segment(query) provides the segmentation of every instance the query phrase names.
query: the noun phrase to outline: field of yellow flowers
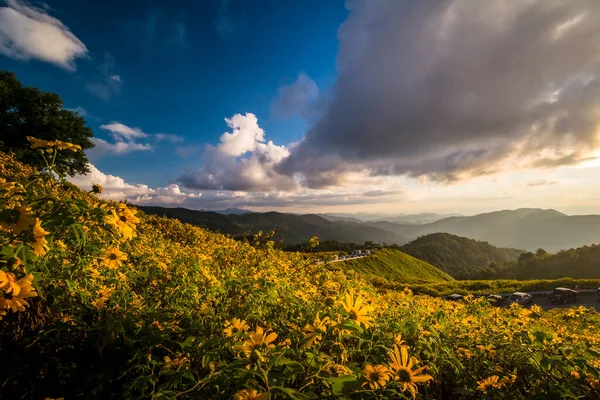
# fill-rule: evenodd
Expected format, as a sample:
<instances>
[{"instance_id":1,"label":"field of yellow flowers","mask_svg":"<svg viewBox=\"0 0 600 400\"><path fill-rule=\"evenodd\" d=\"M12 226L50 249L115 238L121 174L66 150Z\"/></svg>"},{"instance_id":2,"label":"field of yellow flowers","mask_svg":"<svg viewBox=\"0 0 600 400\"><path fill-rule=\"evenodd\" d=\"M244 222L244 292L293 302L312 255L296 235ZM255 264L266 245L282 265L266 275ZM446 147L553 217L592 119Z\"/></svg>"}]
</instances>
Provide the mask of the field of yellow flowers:
<instances>
[{"instance_id":1,"label":"field of yellow flowers","mask_svg":"<svg viewBox=\"0 0 600 400\"><path fill-rule=\"evenodd\" d=\"M129 205L99 200L95 195L103 189L97 185L88 194L67 182L51 161L57 151L80 151L75 146L58 141L48 142L31 138L32 146L45 153L49 166L42 172L17 162L11 155L0 153L0 399L93 398L238 399L366 399L413 398L450 399L600 398L600 317L596 312L583 308L545 312L538 308L493 308L483 301L449 302L403 290L377 289L355 273L329 269L297 255L274 250L272 242L257 234L254 243L240 242L173 220L145 215Z\"/></svg>"}]
</instances>

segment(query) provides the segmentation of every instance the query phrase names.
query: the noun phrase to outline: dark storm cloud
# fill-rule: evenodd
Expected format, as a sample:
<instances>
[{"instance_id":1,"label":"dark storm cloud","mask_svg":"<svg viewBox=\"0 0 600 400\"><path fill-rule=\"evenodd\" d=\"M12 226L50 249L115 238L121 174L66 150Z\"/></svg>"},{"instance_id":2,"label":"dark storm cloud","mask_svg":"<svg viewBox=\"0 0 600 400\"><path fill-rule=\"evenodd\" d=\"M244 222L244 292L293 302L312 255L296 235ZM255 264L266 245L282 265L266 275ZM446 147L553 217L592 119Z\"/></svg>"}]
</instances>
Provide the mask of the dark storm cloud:
<instances>
[{"instance_id":1,"label":"dark storm cloud","mask_svg":"<svg viewBox=\"0 0 600 400\"><path fill-rule=\"evenodd\" d=\"M338 56L339 77L333 89L329 108L278 169L287 174L299 173L304 176L303 183L310 187L330 186L343 171L367 171L374 175L396 175L429 176L435 179L448 180L496 172L496 166L509 156L519 160L522 167L555 166L579 162L598 141L600 86L600 0L482 1L478 0L418 1L389 1L350 2L351 14L339 31L340 46Z\"/></svg>"}]
</instances>

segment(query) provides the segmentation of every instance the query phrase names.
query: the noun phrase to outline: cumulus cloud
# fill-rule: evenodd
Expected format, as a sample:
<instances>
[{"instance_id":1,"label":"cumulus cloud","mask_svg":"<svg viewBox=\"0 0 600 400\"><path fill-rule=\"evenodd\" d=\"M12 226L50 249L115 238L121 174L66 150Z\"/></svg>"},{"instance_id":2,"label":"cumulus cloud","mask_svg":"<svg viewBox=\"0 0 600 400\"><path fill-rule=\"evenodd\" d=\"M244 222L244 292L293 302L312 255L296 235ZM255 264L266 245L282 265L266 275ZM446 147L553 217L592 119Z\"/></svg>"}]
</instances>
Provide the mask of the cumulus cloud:
<instances>
[{"instance_id":1,"label":"cumulus cloud","mask_svg":"<svg viewBox=\"0 0 600 400\"><path fill-rule=\"evenodd\" d=\"M271 114L276 118L288 118L297 115L305 117L309 117L315 112L314 107L319 97L319 88L313 79L304 73L300 73L295 81L291 84L281 86L278 90L277 95L271 105Z\"/></svg>"},{"instance_id":2,"label":"cumulus cloud","mask_svg":"<svg viewBox=\"0 0 600 400\"><path fill-rule=\"evenodd\" d=\"M296 192L280 191L268 193L240 191L218 190L192 191L184 189L176 183L170 183L162 187L152 188L145 184L129 183L119 176L104 173L92 164L88 164L90 173L69 178L71 182L86 190L91 190L93 184L99 184L104 188L100 198L118 201L127 201L134 204L141 205L179 206L195 209L218 209L234 207L246 207L299 208L322 206L367 204L390 201L390 197L400 192L394 191L389 191L384 195L378 195L374 199L371 194L348 190L344 191L302 190Z\"/></svg>"},{"instance_id":3,"label":"cumulus cloud","mask_svg":"<svg viewBox=\"0 0 600 400\"><path fill-rule=\"evenodd\" d=\"M266 142L264 131L258 124L258 120L254 114L248 113L244 115L237 114L230 118L226 118L225 121L232 131L223 133L217 146L207 146L204 155L204 165L200 170L182 175L178 181L188 188L220 190L242 190L246 191L257 190L267 191L282 190L290 190L297 186L296 179L276 173L273 167L289 156L289 150L284 146L275 145L272 141Z\"/></svg>"},{"instance_id":4,"label":"cumulus cloud","mask_svg":"<svg viewBox=\"0 0 600 400\"><path fill-rule=\"evenodd\" d=\"M74 184L85 190L91 190L93 184L100 184L103 188L102 198L106 199L119 201L147 194L152 191L147 185L139 184L132 184L125 182L124 178L108 174L102 172L92 164L88 163L89 173L85 175L80 175L67 178Z\"/></svg>"},{"instance_id":5,"label":"cumulus cloud","mask_svg":"<svg viewBox=\"0 0 600 400\"><path fill-rule=\"evenodd\" d=\"M6 0L7 7L0 7L0 53L12 58L23 60L36 59L54 64L71 71L75 70L75 59L87 56L88 51L85 45L59 20L49 15L46 10L32 6L28 3L16 0Z\"/></svg>"},{"instance_id":6,"label":"cumulus cloud","mask_svg":"<svg viewBox=\"0 0 600 400\"><path fill-rule=\"evenodd\" d=\"M596 0L556 0L504 1L451 0L442 2L390 1L351 2L349 17L339 30L338 76L327 111L277 169L281 173L305 177L304 182L313 187L335 184L338 176L347 171L366 171L373 175L398 175L423 176L442 181L463 179L511 168L551 167L582 162L599 144L598 130L600 102L600 3Z\"/></svg>"},{"instance_id":7,"label":"cumulus cloud","mask_svg":"<svg viewBox=\"0 0 600 400\"><path fill-rule=\"evenodd\" d=\"M112 154L117 155L121 155L136 151L145 151L154 149L151 142L167 141L173 143L179 143L183 141L183 138L177 135L164 133L150 134L142 131L140 128L128 126L119 122L110 122L112 123L100 125L100 128L109 132L112 142L99 138L92 138L96 146L88 151L88 155L93 159Z\"/></svg>"}]
</instances>

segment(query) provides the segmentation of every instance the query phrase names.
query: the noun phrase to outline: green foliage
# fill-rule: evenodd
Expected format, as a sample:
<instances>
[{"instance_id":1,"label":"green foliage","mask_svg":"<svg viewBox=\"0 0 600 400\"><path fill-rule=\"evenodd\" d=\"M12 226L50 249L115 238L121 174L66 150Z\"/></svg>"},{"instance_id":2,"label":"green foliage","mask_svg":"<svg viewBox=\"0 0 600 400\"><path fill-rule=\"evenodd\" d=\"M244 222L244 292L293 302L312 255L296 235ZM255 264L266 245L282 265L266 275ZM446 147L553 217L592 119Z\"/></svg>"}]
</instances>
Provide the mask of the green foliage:
<instances>
[{"instance_id":1,"label":"green foliage","mask_svg":"<svg viewBox=\"0 0 600 400\"><path fill-rule=\"evenodd\" d=\"M87 126L85 120L76 113L63 109L63 102L57 94L41 91L34 87L23 86L12 72L0 71L0 151L12 151L18 160L41 169L46 167L39 150L31 149L26 137L30 136L49 141L58 140L79 145L84 150L94 147L92 140L93 134L91 128ZM55 167L71 175L89 172L87 166L88 161L84 151L75 152L67 151L58 154L55 161Z\"/></svg>"},{"instance_id":2,"label":"green foliage","mask_svg":"<svg viewBox=\"0 0 600 400\"><path fill-rule=\"evenodd\" d=\"M397 290L406 287L417 293L435 296L443 296L455 293L462 294L512 293L517 291L524 292L550 291L557 287L566 287L573 288L577 286L581 289L596 289L600 287L600 279L582 279L562 278L560 279L547 279L525 280L504 279L494 280L466 280L425 284L419 285L410 284L406 285L400 284L387 286L385 287Z\"/></svg>"},{"instance_id":3,"label":"green foliage","mask_svg":"<svg viewBox=\"0 0 600 400\"><path fill-rule=\"evenodd\" d=\"M486 242L482 242L446 233L436 233L421 237L399 248L404 252L434 265L457 279L478 279L494 270L488 266L493 263L502 263L516 260L523 251L514 249L495 247Z\"/></svg>"},{"instance_id":4,"label":"green foliage","mask_svg":"<svg viewBox=\"0 0 600 400\"><path fill-rule=\"evenodd\" d=\"M331 264L334 266L355 271L361 275L373 278L382 278L390 282L417 283L424 283L446 281L453 281L452 277L435 267L421 260L415 258L398 250L392 249L378 250L375 254L365 257L352 259L337 263Z\"/></svg>"},{"instance_id":5,"label":"green foliage","mask_svg":"<svg viewBox=\"0 0 600 400\"><path fill-rule=\"evenodd\" d=\"M528 252L522 254L516 262L506 263L496 265L483 276L487 279L499 278L506 279L553 279L567 277L582 279L591 279L600 278L600 245L591 245L573 249L560 251L554 254L548 253L542 249L538 249L535 253Z\"/></svg>"}]
</instances>

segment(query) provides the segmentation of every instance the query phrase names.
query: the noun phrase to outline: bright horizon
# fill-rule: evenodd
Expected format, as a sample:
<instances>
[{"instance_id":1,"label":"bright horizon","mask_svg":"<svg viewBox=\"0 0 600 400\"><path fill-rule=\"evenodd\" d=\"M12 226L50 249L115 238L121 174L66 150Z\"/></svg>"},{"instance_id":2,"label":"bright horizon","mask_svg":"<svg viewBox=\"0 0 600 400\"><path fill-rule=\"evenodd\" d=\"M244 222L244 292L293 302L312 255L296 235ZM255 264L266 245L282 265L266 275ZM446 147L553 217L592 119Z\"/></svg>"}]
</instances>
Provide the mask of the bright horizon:
<instances>
[{"instance_id":1,"label":"bright horizon","mask_svg":"<svg viewBox=\"0 0 600 400\"><path fill-rule=\"evenodd\" d=\"M220 0L199 3L125 2L106 7L104 2L54 0L41 4L12 0L0 9L0 68L12 71L25 84L61 95L65 108L78 111L93 129L96 147L88 152L91 173L71 180L88 190L93 182L104 186L102 197L136 204L199 209L238 208L299 213L360 213L415 214L423 212L473 214L507 209L530 208L554 209L570 215L600 214L600 56L600 3L594 0L566 3L544 0L520 2L453 0L442 5L415 1L393 2L294 1L250 6L241 2Z\"/></svg>"}]
</instances>

